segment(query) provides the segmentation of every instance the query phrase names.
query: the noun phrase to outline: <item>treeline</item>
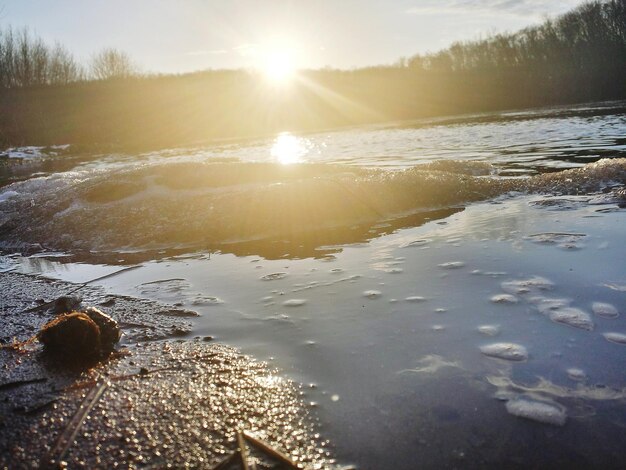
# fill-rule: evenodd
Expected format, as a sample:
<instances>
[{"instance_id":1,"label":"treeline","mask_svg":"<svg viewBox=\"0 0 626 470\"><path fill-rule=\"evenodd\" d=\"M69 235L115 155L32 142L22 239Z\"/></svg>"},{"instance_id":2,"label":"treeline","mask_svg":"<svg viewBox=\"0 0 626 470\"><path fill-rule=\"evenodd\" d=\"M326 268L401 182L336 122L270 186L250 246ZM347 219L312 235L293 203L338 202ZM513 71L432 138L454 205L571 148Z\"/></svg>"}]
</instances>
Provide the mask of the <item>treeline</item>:
<instances>
[{"instance_id":1,"label":"treeline","mask_svg":"<svg viewBox=\"0 0 626 470\"><path fill-rule=\"evenodd\" d=\"M68 50L61 45L49 46L40 38L32 36L27 29L15 31L11 28L0 30L0 87L5 88L35 86L54 84L66 84L80 80L84 75L81 68Z\"/></svg>"},{"instance_id":2,"label":"treeline","mask_svg":"<svg viewBox=\"0 0 626 470\"><path fill-rule=\"evenodd\" d=\"M613 0L586 3L554 20L547 20L541 25L527 28L513 34L498 34L481 41L459 42L440 52L428 55L417 55L402 63L417 73L426 71L465 76L477 75L484 77L495 85L500 81L508 81L510 89L523 91L531 88L540 93L548 91L553 99L572 99L576 93L590 94L589 89L602 90L606 96L623 97L626 80L626 0Z\"/></svg>"},{"instance_id":3,"label":"treeline","mask_svg":"<svg viewBox=\"0 0 626 470\"><path fill-rule=\"evenodd\" d=\"M181 75L147 76L138 74L129 57L118 51L102 51L83 69L60 45L48 48L41 41L22 32L1 35L0 75L12 78L0 82L0 144L120 143L147 146L175 145L216 138L237 138L286 130L296 131L430 116L611 99L626 99L626 0L591 1L557 18L512 34L499 34L486 39L455 44L435 54L415 56L392 65L349 70L304 70L292 87L275 90L254 73L243 71L210 71ZM68 73L52 73L64 63Z\"/></svg>"},{"instance_id":4,"label":"treeline","mask_svg":"<svg viewBox=\"0 0 626 470\"><path fill-rule=\"evenodd\" d=\"M18 30L9 27L4 30L0 29L0 87L5 89L21 87L28 87L50 85L64 85L75 82L90 80L97 80L128 77L136 74L136 68L126 53L110 48L102 50L93 56L90 63L86 65L79 64L72 54L65 47L58 43L53 46L48 45L39 37L33 35L25 28Z\"/></svg>"}]
</instances>

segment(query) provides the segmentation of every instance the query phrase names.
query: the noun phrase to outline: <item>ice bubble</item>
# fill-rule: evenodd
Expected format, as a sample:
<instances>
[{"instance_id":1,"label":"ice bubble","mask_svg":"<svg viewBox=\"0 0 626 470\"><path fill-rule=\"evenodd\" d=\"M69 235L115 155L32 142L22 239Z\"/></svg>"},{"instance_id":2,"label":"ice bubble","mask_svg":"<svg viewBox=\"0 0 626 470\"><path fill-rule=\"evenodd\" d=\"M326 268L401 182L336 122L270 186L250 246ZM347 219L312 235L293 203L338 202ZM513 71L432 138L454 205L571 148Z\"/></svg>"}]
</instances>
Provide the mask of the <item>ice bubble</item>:
<instances>
[{"instance_id":1,"label":"ice bubble","mask_svg":"<svg viewBox=\"0 0 626 470\"><path fill-rule=\"evenodd\" d=\"M510 400L506 403L506 408L509 413L516 416L536 421L542 423L560 426L564 425L567 419L567 416L565 408L554 402L541 401L525 398L518 398Z\"/></svg>"},{"instance_id":2,"label":"ice bubble","mask_svg":"<svg viewBox=\"0 0 626 470\"><path fill-rule=\"evenodd\" d=\"M499 294L491 297L490 300L495 303L510 304L517 303L519 300L515 295L509 294Z\"/></svg>"},{"instance_id":3,"label":"ice bubble","mask_svg":"<svg viewBox=\"0 0 626 470\"><path fill-rule=\"evenodd\" d=\"M495 336L500 333L500 327L497 325L482 325L477 328L479 332L488 336Z\"/></svg>"},{"instance_id":4,"label":"ice bubble","mask_svg":"<svg viewBox=\"0 0 626 470\"><path fill-rule=\"evenodd\" d=\"M528 359L528 354L527 350L524 346L513 343L493 343L493 344L482 346L479 351L488 356L513 361L523 361Z\"/></svg>"},{"instance_id":5,"label":"ice bubble","mask_svg":"<svg viewBox=\"0 0 626 470\"><path fill-rule=\"evenodd\" d=\"M290 299L283 302L283 306L292 307L296 307L301 306L307 303L307 299Z\"/></svg>"},{"instance_id":6,"label":"ice bubble","mask_svg":"<svg viewBox=\"0 0 626 470\"><path fill-rule=\"evenodd\" d=\"M271 273L260 277L261 280L269 281L274 280L282 279L289 275L285 272L277 272L275 273Z\"/></svg>"},{"instance_id":7,"label":"ice bubble","mask_svg":"<svg viewBox=\"0 0 626 470\"><path fill-rule=\"evenodd\" d=\"M586 375L584 371L582 369L576 368L569 368L565 371L570 379L578 381L582 381L586 379Z\"/></svg>"},{"instance_id":8,"label":"ice bubble","mask_svg":"<svg viewBox=\"0 0 626 470\"><path fill-rule=\"evenodd\" d=\"M616 318L619 314L619 313L616 307L608 303L598 302L593 302L592 309L593 313L599 316L607 318Z\"/></svg>"},{"instance_id":9,"label":"ice bubble","mask_svg":"<svg viewBox=\"0 0 626 470\"><path fill-rule=\"evenodd\" d=\"M410 302L421 302L426 300L424 297L420 296L410 296L405 298L405 301Z\"/></svg>"},{"instance_id":10,"label":"ice bubble","mask_svg":"<svg viewBox=\"0 0 626 470\"><path fill-rule=\"evenodd\" d=\"M445 330L445 326L443 325L434 325L430 328L434 331L441 331Z\"/></svg>"},{"instance_id":11,"label":"ice bubble","mask_svg":"<svg viewBox=\"0 0 626 470\"><path fill-rule=\"evenodd\" d=\"M527 279L508 281L502 283L501 286L504 291L513 294L521 294L528 293L534 290L550 290L554 285L551 281L539 276L534 276Z\"/></svg>"},{"instance_id":12,"label":"ice bubble","mask_svg":"<svg viewBox=\"0 0 626 470\"><path fill-rule=\"evenodd\" d=\"M377 290L367 290L363 292L363 296L368 298L373 299L380 297L382 294L382 292Z\"/></svg>"},{"instance_id":13,"label":"ice bubble","mask_svg":"<svg viewBox=\"0 0 626 470\"><path fill-rule=\"evenodd\" d=\"M444 308L439 307L441 308L436 308L435 311L437 313L444 313L448 311L448 309Z\"/></svg>"},{"instance_id":14,"label":"ice bubble","mask_svg":"<svg viewBox=\"0 0 626 470\"><path fill-rule=\"evenodd\" d=\"M620 344L626 345L626 334L614 332L608 332L603 334L604 337L609 341Z\"/></svg>"},{"instance_id":15,"label":"ice bubble","mask_svg":"<svg viewBox=\"0 0 626 470\"><path fill-rule=\"evenodd\" d=\"M461 261L450 261L452 262L447 262L439 264L438 266L445 269L456 269L461 268L465 266L465 263Z\"/></svg>"},{"instance_id":16,"label":"ice bubble","mask_svg":"<svg viewBox=\"0 0 626 470\"><path fill-rule=\"evenodd\" d=\"M550 311L549 317L552 321L574 327L590 331L594 329L594 324L589 314L579 309L570 307L561 308Z\"/></svg>"}]
</instances>

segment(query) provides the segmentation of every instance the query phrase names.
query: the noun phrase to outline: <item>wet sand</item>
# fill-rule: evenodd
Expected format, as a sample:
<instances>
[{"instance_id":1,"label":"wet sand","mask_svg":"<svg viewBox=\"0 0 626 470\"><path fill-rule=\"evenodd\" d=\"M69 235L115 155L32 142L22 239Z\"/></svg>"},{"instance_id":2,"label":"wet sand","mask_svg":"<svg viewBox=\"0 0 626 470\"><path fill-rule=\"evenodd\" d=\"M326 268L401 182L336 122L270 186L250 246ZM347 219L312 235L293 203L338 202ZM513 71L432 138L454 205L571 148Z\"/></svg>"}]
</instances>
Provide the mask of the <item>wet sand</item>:
<instances>
[{"instance_id":1,"label":"wet sand","mask_svg":"<svg viewBox=\"0 0 626 470\"><path fill-rule=\"evenodd\" d=\"M326 468L334 466L327 443L318 434L316 422L309 407L304 404L302 388L262 363L229 347L213 343L210 337L175 339L190 330L189 312L156 302L109 295L99 288L85 287L78 292L84 297L83 305L97 305L120 322L125 335L117 353L93 366L62 366L36 343L25 352L0 350L1 383L0 390L0 468L45 468L52 462L65 462L69 468L198 467L211 468L236 449L236 431L241 428L260 438L307 468ZM76 289L75 284L12 273L1 273L0 277L2 328L0 340L4 343L30 338L53 314L48 310L24 311L44 301L49 301ZM276 460L250 447L259 468L275 468ZM94 403L81 426L75 427L79 408L90 402ZM66 453L60 436L77 427L76 440L69 439Z\"/></svg>"}]
</instances>

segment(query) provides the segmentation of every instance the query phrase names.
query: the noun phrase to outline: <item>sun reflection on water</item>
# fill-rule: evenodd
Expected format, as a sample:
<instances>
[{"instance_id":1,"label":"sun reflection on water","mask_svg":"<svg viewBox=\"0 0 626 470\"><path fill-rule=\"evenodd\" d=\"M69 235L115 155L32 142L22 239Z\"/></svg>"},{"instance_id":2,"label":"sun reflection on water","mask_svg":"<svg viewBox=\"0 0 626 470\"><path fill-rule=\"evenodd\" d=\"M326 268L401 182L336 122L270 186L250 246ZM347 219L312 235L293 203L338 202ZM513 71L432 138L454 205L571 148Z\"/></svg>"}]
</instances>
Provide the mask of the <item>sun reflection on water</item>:
<instances>
[{"instance_id":1,"label":"sun reflection on water","mask_svg":"<svg viewBox=\"0 0 626 470\"><path fill-rule=\"evenodd\" d=\"M283 132L277 136L272 145L270 152L272 158L282 164L290 164L302 162L309 151L306 139L299 138L287 132Z\"/></svg>"}]
</instances>

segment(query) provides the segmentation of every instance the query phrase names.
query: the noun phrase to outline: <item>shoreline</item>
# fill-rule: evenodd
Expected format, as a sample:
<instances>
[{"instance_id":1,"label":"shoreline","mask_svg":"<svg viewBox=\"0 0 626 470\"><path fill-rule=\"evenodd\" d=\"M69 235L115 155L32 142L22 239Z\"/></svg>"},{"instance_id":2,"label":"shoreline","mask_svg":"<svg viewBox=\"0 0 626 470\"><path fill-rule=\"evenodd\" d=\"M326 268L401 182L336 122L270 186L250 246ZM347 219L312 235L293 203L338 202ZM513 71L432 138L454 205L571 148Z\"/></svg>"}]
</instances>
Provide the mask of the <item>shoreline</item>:
<instances>
[{"instance_id":1,"label":"shoreline","mask_svg":"<svg viewBox=\"0 0 626 470\"><path fill-rule=\"evenodd\" d=\"M179 339L192 331L189 320L174 313L171 306L145 300L106 294L101 288L86 287L79 292L84 298L83 305L94 305L109 313L120 323L124 336L117 353L86 370L60 366L37 346L24 353L0 349L0 367L3 371L0 387L0 466L14 468L38 468L54 452L59 452L58 436L69 428L80 404L99 385L105 387L78 432L76 441L62 458L70 468L156 465L160 466L189 464L211 468L236 448L236 429L245 429L309 468L327 468L334 465L327 443L320 438L311 408L303 404L301 387L268 366L227 346L212 343L209 337ZM45 311L24 313L38 299L52 300L76 288L75 284L13 273L1 273L3 336L4 345L14 337L24 341L52 316ZM258 451L251 451L260 468L268 468L273 460Z\"/></svg>"}]
</instances>

